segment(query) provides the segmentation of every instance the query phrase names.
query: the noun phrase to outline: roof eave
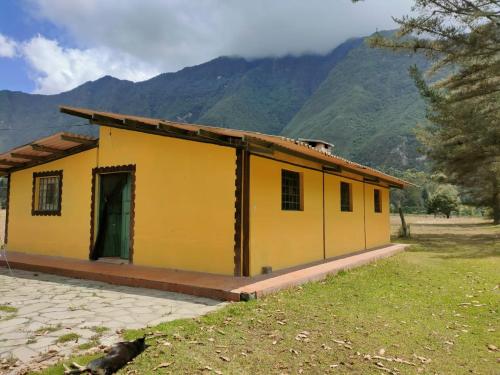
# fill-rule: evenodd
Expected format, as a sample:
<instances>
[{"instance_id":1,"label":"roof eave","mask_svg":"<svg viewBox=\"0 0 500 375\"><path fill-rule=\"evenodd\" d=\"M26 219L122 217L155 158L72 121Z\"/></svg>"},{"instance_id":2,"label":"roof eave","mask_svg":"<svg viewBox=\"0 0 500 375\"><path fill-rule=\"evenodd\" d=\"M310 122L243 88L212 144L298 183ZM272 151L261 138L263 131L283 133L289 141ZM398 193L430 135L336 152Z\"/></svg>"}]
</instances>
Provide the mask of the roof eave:
<instances>
[{"instance_id":1,"label":"roof eave","mask_svg":"<svg viewBox=\"0 0 500 375\"><path fill-rule=\"evenodd\" d=\"M402 189L413 184L376 170L332 155L327 155L319 151L311 153L311 148L306 149L307 153L301 150L294 150L279 144L280 140L282 144L285 138L257 133L195 124L179 123L164 120L95 111L89 109L61 106L60 112L87 119L93 124L116 127L124 129L144 132L224 145L235 147L247 147L251 145L267 148L276 148L283 152L291 154L304 159L312 159L317 162L328 167L336 167L359 175L377 178L392 187ZM294 142L289 145L297 146ZM267 137L270 141L262 139Z\"/></svg>"},{"instance_id":2,"label":"roof eave","mask_svg":"<svg viewBox=\"0 0 500 375\"><path fill-rule=\"evenodd\" d=\"M90 149L97 147L98 143L98 139L93 137L86 136L65 132L60 132L14 148L10 150L0 154L0 175L6 175L21 170L43 164Z\"/></svg>"}]
</instances>

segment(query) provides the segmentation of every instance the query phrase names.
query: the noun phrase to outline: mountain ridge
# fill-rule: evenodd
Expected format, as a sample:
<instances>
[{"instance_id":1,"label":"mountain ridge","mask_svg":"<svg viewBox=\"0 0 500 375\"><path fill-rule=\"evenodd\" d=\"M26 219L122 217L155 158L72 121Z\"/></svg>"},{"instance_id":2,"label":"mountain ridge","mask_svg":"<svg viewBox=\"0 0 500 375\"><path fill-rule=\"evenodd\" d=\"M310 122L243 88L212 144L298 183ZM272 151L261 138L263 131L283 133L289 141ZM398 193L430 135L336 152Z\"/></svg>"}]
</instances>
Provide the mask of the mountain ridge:
<instances>
[{"instance_id":1,"label":"mountain ridge","mask_svg":"<svg viewBox=\"0 0 500 375\"><path fill-rule=\"evenodd\" d=\"M107 76L83 84L69 91L53 95L29 94L4 90L0 91L0 146L3 150L61 130L94 135L97 129L82 124L80 120L58 113L58 105L67 105L186 122L192 122L297 137L322 138L337 145L336 153L371 166L405 168L419 165L416 143L412 130L416 123L424 119L424 105L407 73L408 66L416 61L407 55L395 55L388 51L372 50L364 44L364 38L351 38L325 55L314 54L269 58L247 59L240 57L219 57L208 62L169 73L163 73L144 81L134 82ZM384 140L388 140L389 148L383 149ZM425 61L418 60L416 65L425 66Z\"/></svg>"}]
</instances>

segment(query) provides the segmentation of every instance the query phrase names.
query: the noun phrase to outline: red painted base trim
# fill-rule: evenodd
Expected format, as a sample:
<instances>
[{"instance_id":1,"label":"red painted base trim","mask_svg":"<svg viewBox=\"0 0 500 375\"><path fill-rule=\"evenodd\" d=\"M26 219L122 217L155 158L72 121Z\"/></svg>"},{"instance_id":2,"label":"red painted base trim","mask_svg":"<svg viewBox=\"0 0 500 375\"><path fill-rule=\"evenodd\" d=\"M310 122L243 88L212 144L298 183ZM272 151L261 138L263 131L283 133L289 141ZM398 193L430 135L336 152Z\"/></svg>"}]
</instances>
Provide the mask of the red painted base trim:
<instances>
[{"instance_id":1,"label":"red painted base trim","mask_svg":"<svg viewBox=\"0 0 500 375\"><path fill-rule=\"evenodd\" d=\"M221 300L234 301L240 301L240 294L230 291L242 283L232 276L215 275L185 271L180 271L123 264L116 264L77 260L67 258L35 255L13 252L8 252L7 255L10 266L15 269L20 269L35 272L40 272L68 277L106 282L112 284L162 290ZM6 266L4 259L0 257L0 266Z\"/></svg>"},{"instance_id":2,"label":"red painted base trim","mask_svg":"<svg viewBox=\"0 0 500 375\"><path fill-rule=\"evenodd\" d=\"M227 301L239 301L252 296L259 297L283 289L302 284L307 282L320 280L343 269L347 269L363 265L373 261L393 255L403 250L408 245L398 244L393 244L371 250L367 250L312 264L299 266L267 274L250 277L239 277L141 266L130 264L117 264L21 253L7 251L7 256L11 267L30 271L61 275L68 277L100 281L120 285L148 288L181 293ZM0 257L0 266L6 265L4 259Z\"/></svg>"}]
</instances>

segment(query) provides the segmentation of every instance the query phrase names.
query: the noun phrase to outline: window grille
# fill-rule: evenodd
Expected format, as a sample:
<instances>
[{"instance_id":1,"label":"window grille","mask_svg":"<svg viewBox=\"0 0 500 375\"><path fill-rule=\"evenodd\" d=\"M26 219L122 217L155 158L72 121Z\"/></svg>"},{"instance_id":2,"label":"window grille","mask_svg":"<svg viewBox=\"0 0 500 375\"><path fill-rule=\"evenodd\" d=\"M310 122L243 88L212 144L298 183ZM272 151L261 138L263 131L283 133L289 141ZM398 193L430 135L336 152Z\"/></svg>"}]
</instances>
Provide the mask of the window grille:
<instances>
[{"instance_id":1,"label":"window grille","mask_svg":"<svg viewBox=\"0 0 500 375\"><path fill-rule=\"evenodd\" d=\"M55 172L49 172L33 173L33 191L32 214L35 215L61 215L62 171L57 171Z\"/></svg>"}]
</instances>

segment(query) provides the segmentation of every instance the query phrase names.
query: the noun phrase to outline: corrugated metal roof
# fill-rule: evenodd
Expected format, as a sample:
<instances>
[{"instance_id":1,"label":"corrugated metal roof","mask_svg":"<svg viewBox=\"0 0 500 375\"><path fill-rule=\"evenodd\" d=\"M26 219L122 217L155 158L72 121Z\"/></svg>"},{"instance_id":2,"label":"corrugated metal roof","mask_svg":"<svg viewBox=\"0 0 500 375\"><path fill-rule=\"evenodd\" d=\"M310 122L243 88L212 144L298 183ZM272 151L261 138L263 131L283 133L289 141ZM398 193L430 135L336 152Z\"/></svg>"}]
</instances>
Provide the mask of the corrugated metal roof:
<instances>
[{"instance_id":1,"label":"corrugated metal roof","mask_svg":"<svg viewBox=\"0 0 500 375\"><path fill-rule=\"evenodd\" d=\"M371 177L382 180L400 187L411 185L411 183L366 166L348 160L342 157L324 152L319 151L305 142L281 136L270 135L256 132L231 129L205 125L182 123L158 119L106 112L96 111L89 109L60 106L61 112L88 119L94 123L102 125L118 125L123 129L137 130L137 126L156 131L163 128L167 132L176 130L190 134L194 137L200 136L200 132L206 131L216 135L231 137L247 143L266 143L270 147L275 146L285 152L290 151L296 156L307 158L312 158L327 165L333 164L342 168Z\"/></svg>"},{"instance_id":2,"label":"corrugated metal roof","mask_svg":"<svg viewBox=\"0 0 500 375\"><path fill-rule=\"evenodd\" d=\"M65 132L61 132L39 139L28 144L16 147L4 153L0 154L0 174L5 174L12 171L26 168L53 160L91 148L96 147L98 139L94 137Z\"/></svg>"}]
</instances>

